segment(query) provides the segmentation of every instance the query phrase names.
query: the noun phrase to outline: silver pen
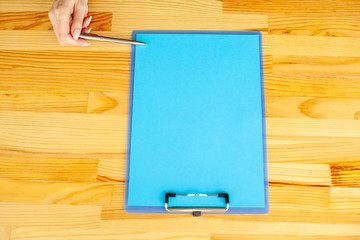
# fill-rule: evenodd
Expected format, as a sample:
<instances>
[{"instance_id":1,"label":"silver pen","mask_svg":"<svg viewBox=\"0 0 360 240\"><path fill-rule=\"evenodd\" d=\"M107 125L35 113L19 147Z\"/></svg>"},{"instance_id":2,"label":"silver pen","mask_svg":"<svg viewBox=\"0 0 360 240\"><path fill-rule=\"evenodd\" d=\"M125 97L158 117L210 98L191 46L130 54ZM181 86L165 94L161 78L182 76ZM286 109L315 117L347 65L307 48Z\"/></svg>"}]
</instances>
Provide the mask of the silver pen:
<instances>
[{"instance_id":1,"label":"silver pen","mask_svg":"<svg viewBox=\"0 0 360 240\"><path fill-rule=\"evenodd\" d=\"M118 43L126 44L139 45L147 45L147 44L142 42L131 40L117 38L107 37L97 35L93 34L89 34L81 33L79 37L84 39L100 41L104 41Z\"/></svg>"}]
</instances>

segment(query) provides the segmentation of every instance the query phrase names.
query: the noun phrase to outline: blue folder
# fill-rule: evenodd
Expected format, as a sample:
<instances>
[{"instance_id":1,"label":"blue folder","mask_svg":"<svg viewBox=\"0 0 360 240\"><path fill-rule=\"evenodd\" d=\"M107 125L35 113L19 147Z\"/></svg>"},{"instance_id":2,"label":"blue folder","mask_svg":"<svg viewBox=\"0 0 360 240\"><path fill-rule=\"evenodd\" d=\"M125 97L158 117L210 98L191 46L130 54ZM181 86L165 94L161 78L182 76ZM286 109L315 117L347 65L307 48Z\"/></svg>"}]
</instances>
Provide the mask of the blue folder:
<instances>
[{"instance_id":1,"label":"blue folder","mask_svg":"<svg viewBox=\"0 0 360 240\"><path fill-rule=\"evenodd\" d=\"M129 104L126 190L125 210L130 213L168 213L164 206L166 192L179 194L200 193L210 194L227 193L229 197L229 210L225 213L267 213L269 208L268 199L265 116L261 32L206 31L134 31L132 38L137 41L146 42L146 46L132 46ZM168 205L174 207L225 207L224 199L217 197L205 197L199 194L192 197L178 195L169 199Z\"/></svg>"}]
</instances>

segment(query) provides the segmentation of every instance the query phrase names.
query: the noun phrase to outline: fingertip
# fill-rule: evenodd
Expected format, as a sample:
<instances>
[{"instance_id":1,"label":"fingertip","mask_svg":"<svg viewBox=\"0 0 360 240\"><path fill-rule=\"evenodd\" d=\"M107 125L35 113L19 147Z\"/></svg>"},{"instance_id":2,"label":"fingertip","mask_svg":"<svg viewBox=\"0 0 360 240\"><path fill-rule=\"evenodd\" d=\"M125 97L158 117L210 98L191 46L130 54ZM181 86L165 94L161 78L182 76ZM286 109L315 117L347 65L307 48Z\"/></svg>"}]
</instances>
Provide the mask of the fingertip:
<instances>
[{"instance_id":1,"label":"fingertip","mask_svg":"<svg viewBox=\"0 0 360 240\"><path fill-rule=\"evenodd\" d=\"M81 46L86 46L91 45L89 42L83 39L79 38L80 39L76 41L76 45Z\"/></svg>"},{"instance_id":2,"label":"fingertip","mask_svg":"<svg viewBox=\"0 0 360 240\"><path fill-rule=\"evenodd\" d=\"M75 29L72 35L75 40L78 40L80 35L80 30L79 29Z\"/></svg>"},{"instance_id":3,"label":"fingertip","mask_svg":"<svg viewBox=\"0 0 360 240\"><path fill-rule=\"evenodd\" d=\"M83 24L83 28L85 28L89 26L91 22L92 18L92 16L90 16L85 18L84 19Z\"/></svg>"},{"instance_id":4,"label":"fingertip","mask_svg":"<svg viewBox=\"0 0 360 240\"><path fill-rule=\"evenodd\" d=\"M82 29L82 33L90 33L91 29L92 28L86 28L86 27Z\"/></svg>"}]
</instances>

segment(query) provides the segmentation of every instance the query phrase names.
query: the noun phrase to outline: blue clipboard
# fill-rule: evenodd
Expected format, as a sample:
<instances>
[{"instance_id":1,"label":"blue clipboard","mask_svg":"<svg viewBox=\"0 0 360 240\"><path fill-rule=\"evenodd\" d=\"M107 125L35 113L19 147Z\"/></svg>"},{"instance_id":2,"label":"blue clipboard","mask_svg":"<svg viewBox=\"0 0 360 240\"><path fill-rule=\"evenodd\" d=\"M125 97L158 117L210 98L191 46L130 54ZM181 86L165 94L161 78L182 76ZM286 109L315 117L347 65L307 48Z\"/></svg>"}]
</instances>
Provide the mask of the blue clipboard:
<instances>
[{"instance_id":1,"label":"blue clipboard","mask_svg":"<svg viewBox=\"0 0 360 240\"><path fill-rule=\"evenodd\" d=\"M129 106L125 211L131 213L166 213L170 210L200 214L208 209L213 209L217 213L223 212L234 214L260 214L267 213L269 209L268 190L264 91L263 74L262 41L261 32L220 31L134 31L131 39L147 43L147 46L132 46L129 99Z\"/></svg>"}]
</instances>

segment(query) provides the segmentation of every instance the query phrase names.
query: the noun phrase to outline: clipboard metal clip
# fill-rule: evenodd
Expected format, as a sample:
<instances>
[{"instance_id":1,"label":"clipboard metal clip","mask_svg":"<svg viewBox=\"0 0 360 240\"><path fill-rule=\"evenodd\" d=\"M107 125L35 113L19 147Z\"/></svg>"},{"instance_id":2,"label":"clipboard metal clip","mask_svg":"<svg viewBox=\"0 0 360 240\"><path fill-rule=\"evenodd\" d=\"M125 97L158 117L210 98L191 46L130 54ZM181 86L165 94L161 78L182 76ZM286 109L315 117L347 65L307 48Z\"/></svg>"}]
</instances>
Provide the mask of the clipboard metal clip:
<instances>
[{"instance_id":1,"label":"clipboard metal clip","mask_svg":"<svg viewBox=\"0 0 360 240\"><path fill-rule=\"evenodd\" d=\"M165 207L166 211L171 212L191 212L194 217L200 217L203 211L204 212L224 212L228 211L229 207L229 195L228 193L208 194L199 193L183 194L170 193L166 193L165 196ZM199 196L203 197L214 196L221 197L225 199L226 207L223 208L213 207L196 208L190 207L170 207L168 206L169 198L171 197L175 197L177 196L187 196L185 197Z\"/></svg>"}]
</instances>

